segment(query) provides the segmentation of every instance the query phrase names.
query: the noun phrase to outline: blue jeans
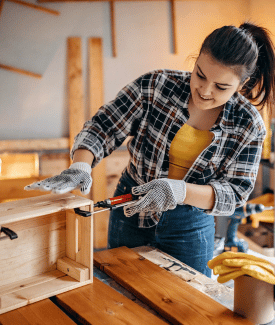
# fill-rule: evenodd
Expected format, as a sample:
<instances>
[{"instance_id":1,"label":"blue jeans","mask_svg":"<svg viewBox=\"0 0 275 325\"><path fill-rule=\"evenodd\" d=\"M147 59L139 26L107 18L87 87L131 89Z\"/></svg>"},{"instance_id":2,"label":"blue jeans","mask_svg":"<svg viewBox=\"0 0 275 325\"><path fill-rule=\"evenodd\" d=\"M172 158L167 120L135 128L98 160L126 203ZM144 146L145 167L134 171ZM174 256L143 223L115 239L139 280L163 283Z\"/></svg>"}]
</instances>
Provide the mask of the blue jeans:
<instances>
[{"instance_id":1,"label":"blue jeans","mask_svg":"<svg viewBox=\"0 0 275 325\"><path fill-rule=\"evenodd\" d=\"M131 248L140 246L149 245L157 248L181 261L209 277L211 277L211 272L206 263L213 258L215 228L214 217L210 215L205 214L202 209L187 205L178 205L174 210L170 210L163 212L158 224L150 228L139 228L138 223L139 215L136 214L129 218L125 217L122 207L112 210L110 214L108 240L108 248L114 248L124 246ZM132 179L126 171L124 170L115 191L114 196L130 193L133 186L137 186L136 182Z\"/></svg>"}]
</instances>

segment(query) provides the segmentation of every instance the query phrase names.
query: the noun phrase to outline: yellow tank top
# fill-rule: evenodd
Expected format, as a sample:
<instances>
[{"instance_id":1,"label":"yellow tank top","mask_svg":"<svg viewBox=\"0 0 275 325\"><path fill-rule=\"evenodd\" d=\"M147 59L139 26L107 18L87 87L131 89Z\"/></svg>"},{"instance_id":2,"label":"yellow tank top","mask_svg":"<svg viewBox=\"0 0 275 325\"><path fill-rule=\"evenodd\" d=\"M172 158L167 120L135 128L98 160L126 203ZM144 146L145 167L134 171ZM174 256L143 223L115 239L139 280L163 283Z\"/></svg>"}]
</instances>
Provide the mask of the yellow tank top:
<instances>
[{"instance_id":1,"label":"yellow tank top","mask_svg":"<svg viewBox=\"0 0 275 325\"><path fill-rule=\"evenodd\" d=\"M196 129L186 124L183 125L183 126L177 133L172 141L169 153L169 171L168 178L175 179L183 179L187 172L201 152L211 143L213 137L213 133L207 130L204 131Z\"/></svg>"}]
</instances>

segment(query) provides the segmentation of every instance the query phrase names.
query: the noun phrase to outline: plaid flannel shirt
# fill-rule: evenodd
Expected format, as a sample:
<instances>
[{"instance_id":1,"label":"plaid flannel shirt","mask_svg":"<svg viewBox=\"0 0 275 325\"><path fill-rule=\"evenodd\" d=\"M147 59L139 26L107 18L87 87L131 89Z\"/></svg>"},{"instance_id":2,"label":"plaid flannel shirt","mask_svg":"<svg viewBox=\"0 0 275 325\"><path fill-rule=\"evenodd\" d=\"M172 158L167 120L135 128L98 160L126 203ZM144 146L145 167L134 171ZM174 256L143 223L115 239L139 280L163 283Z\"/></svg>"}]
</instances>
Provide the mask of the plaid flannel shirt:
<instances>
[{"instance_id":1,"label":"plaid flannel shirt","mask_svg":"<svg viewBox=\"0 0 275 325\"><path fill-rule=\"evenodd\" d=\"M126 138L130 137L127 147L131 157L127 169L132 178L140 185L155 179L167 177L169 168L169 152L171 143L178 130L185 124L189 117L188 108L188 102L190 94L190 72L163 70L156 70L143 75L123 88L118 94L114 100L99 108L98 112L90 120L86 122L83 129L76 137L71 153L72 158L76 149L86 149L92 152L95 157L92 167L96 166L103 158L109 155L122 144ZM248 198L254 187L261 157L262 146L266 132L261 116L255 107L239 93L235 93L225 105L216 122L210 130L213 134L213 139L211 143L197 158L183 179L187 182L202 185L211 185L215 193L215 203L213 209L205 212L217 216L229 216L233 214L236 207L242 206ZM139 227L150 227L156 224L159 218L156 214L153 213L140 217Z\"/></svg>"}]
</instances>

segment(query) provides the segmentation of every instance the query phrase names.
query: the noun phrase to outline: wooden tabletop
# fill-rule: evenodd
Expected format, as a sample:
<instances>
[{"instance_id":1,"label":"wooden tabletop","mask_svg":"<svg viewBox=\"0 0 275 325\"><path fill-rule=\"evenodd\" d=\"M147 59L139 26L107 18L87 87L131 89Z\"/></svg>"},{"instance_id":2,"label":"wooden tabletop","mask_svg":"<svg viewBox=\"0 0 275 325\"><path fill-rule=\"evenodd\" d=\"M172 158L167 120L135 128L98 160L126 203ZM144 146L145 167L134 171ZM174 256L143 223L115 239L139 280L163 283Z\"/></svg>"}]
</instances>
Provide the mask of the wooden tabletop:
<instances>
[{"instance_id":1,"label":"wooden tabletop","mask_svg":"<svg viewBox=\"0 0 275 325\"><path fill-rule=\"evenodd\" d=\"M233 304L233 290L212 280L161 251L148 247L143 247L132 249L122 247L117 249L107 250L95 253L94 260L95 266L93 283L79 288L13 311L0 316L0 325L20 324L25 325L61 325L65 324L122 325L128 324L132 325L193 324L205 325L218 324L228 325L235 324L249 325L253 324L232 312Z\"/></svg>"}]
</instances>

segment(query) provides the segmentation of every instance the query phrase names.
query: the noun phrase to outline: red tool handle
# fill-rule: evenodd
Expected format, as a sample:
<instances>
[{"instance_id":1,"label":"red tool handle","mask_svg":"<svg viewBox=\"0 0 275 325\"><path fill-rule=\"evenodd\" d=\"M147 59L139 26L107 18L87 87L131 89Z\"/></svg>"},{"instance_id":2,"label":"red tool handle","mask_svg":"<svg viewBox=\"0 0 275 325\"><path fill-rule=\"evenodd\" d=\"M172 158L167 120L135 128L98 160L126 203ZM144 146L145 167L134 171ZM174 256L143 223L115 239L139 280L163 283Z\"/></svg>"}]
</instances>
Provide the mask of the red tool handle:
<instances>
[{"instance_id":1,"label":"red tool handle","mask_svg":"<svg viewBox=\"0 0 275 325\"><path fill-rule=\"evenodd\" d=\"M111 198L109 198L110 202L111 205L115 205L131 201L133 200L133 195L129 193L130 194L127 194Z\"/></svg>"}]
</instances>

